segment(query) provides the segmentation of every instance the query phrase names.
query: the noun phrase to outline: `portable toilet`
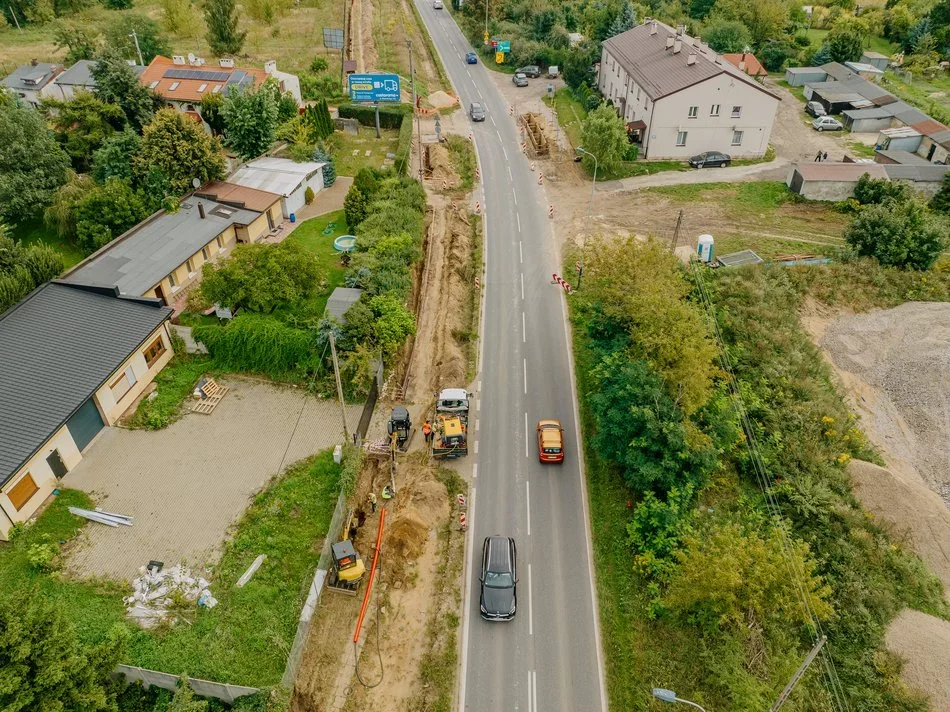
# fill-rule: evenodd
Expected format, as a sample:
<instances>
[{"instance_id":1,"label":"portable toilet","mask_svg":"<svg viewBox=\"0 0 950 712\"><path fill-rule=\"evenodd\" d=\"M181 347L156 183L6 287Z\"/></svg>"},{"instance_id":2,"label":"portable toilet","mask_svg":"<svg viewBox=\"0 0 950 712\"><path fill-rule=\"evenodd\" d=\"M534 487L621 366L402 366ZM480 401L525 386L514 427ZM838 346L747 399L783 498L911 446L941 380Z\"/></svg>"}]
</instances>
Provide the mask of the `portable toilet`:
<instances>
[{"instance_id":1,"label":"portable toilet","mask_svg":"<svg viewBox=\"0 0 950 712\"><path fill-rule=\"evenodd\" d=\"M712 261L714 248L714 239L712 235L704 234L699 236L698 241L698 257L701 262L708 263Z\"/></svg>"}]
</instances>

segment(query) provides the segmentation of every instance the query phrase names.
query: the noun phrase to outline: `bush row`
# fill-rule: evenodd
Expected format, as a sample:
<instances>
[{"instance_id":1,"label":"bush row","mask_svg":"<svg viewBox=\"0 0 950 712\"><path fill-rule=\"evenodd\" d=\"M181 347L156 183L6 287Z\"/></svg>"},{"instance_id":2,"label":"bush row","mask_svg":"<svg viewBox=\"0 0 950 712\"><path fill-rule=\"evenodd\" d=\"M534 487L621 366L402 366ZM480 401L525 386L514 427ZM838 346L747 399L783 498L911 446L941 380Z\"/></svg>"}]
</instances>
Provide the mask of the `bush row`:
<instances>
[{"instance_id":1,"label":"bush row","mask_svg":"<svg viewBox=\"0 0 950 712\"><path fill-rule=\"evenodd\" d=\"M379 109L380 128L391 129L400 128L405 117L411 114L411 106L404 104L394 104ZM362 126L375 127L375 119L376 111L374 107L360 104L341 104L338 109L340 118L355 118Z\"/></svg>"}]
</instances>

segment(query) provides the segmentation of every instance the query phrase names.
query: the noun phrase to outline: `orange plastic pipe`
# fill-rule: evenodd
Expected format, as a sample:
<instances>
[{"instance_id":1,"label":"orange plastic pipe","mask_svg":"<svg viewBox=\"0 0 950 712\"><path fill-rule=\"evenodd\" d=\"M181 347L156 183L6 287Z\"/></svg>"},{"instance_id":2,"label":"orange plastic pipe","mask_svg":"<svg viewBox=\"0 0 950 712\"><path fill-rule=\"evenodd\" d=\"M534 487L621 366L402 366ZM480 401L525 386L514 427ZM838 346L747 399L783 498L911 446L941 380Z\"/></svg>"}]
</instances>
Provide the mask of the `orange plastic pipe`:
<instances>
[{"instance_id":1,"label":"orange plastic pipe","mask_svg":"<svg viewBox=\"0 0 950 712\"><path fill-rule=\"evenodd\" d=\"M386 508L381 508L377 539L374 555L367 587L361 607L356 627L353 638L353 642L357 643L372 590L375 574L377 567L386 512Z\"/></svg>"}]
</instances>

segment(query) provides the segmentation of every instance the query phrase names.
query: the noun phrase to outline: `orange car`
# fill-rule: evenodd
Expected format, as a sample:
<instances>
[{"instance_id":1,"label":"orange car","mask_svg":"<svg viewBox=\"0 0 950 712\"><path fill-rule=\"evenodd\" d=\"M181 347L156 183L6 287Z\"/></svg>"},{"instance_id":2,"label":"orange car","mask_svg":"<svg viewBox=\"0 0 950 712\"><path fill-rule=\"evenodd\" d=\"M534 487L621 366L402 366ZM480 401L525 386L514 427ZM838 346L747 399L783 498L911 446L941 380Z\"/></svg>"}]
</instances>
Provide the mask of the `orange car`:
<instances>
[{"instance_id":1,"label":"orange car","mask_svg":"<svg viewBox=\"0 0 950 712\"><path fill-rule=\"evenodd\" d=\"M563 428L558 420L539 420L537 427L537 440L539 459L540 463L562 463L564 458Z\"/></svg>"}]
</instances>

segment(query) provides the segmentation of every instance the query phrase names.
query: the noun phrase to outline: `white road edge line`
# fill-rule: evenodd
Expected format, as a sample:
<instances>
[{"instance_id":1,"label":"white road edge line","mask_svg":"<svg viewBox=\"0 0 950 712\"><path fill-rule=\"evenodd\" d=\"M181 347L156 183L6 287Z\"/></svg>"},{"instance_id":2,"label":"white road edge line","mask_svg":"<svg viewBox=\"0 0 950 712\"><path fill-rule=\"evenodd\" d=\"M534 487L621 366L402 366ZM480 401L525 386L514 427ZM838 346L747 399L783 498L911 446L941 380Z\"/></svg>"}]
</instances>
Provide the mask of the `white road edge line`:
<instances>
[{"instance_id":1,"label":"white road edge line","mask_svg":"<svg viewBox=\"0 0 950 712\"><path fill-rule=\"evenodd\" d=\"M473 479L477 479L477 470L478 466L476 462L475 464L474 462L472 472L473 470Z\"/></svg>"},{"instance_id":2,"label":"white road edge line","mask_svg":"<svg viewBox=\"0 0 950 712\"><path fill-rule=\"evenodd\" d=\"M526 480L526 503L527 525L527 534L530 538L531 532L530 503L530 482ZM531 604L531 581L530 577L531 569L529 563L529 631L531 626L530 618Z\"/></svg>"},{"instance_id":3,"label":"white road edge line","mask_svg":"<svg viewBox=\"0 0 950 712\"><path fill-rule=\"evenodd\" d=\"M474 454L477 455L478 453L478 440L475 440L474 443Z\"/></svg>"},{"instance_id":4,"label":"white road edge line","mask_svg":"<svg viewBox=\"0 0 950 712\"><path fill-rule=\"evenodd\" d=\"M475 420L475 431L478 432L479 430L480 425L480 421L477 417Z\"/></svg>"},{"instance_id":5,"label":"white road edge line","mask_svg":"<svg viewBox=\"0 0 950 712\"><path fill-rule=\"evenodd\" d=\"M476 489L473 485L470 495L468 512L472 522L466 534L465 563L465 575L466 581L464 589L462 639L462 646L460 659L459 702L459 712L464 712L466 693L467 667L469 625L471 617L469 611L471 599L472 577L471 573L472 555L475 515Z\"/></svg>"},{"instance_id":6,"label":"white road edge line","mask_svg":"<svg viewBox=\"0 0 950 712\"><path fill-rule=\"evenodd\" d=\"M529 563L528 568L528 608L529 630L529 635L533 635L532 599L532 585L531 566Z\"/></svg>"}]
</instances>

